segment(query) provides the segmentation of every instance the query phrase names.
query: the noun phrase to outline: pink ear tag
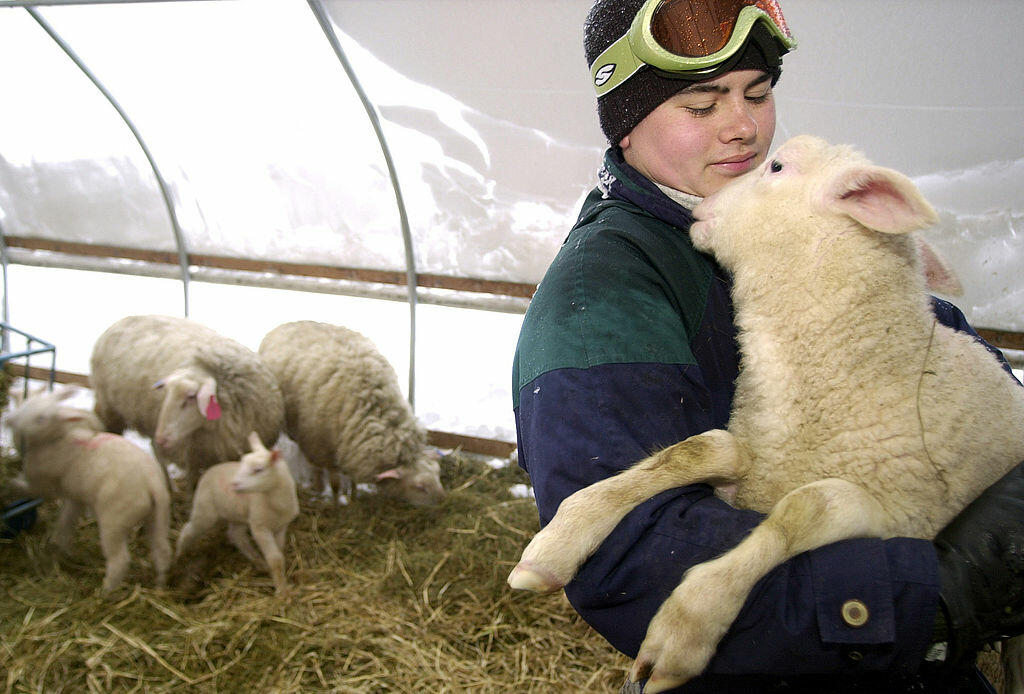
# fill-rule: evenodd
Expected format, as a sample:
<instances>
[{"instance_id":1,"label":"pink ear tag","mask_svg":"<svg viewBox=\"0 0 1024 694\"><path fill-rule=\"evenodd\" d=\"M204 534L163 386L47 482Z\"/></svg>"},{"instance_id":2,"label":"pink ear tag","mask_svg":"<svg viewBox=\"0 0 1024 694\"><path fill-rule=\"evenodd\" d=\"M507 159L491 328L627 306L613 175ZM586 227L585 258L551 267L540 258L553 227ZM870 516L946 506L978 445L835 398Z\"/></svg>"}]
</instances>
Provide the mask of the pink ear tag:
<instances>
[{"instance_id":1,"label":"pink ear tag","mask_svg":"<svg viewBox=\"0 0 1024 694\"><path fill-rule=\"evenodd\" d=\"M215 395L210 395L208 405L205 413L206 419L211 421L219 419L221 417L222 411Z\"/></svg>"}]
</instances>

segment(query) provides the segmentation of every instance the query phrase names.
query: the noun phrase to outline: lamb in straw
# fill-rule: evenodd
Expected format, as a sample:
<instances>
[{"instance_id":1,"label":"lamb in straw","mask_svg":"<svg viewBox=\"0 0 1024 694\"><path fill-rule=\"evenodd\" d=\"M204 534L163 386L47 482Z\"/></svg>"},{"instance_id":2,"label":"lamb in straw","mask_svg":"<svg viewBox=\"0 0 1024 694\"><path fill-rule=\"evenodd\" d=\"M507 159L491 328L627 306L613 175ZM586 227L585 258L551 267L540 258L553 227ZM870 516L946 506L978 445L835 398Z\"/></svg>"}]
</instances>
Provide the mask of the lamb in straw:
<instances>
[{"instance_id":1,"label":"lamb in straw","mask_svg":"<svg viewBox=\"0 0 1024 694\"><path fill-rule=\"evenodd\" d=\"M41 392L30 395L8 415L7 421L21 450L23 463L23 480L17 484L28 494L62 500L62 508L54 535L55 543L61 551L67 552L78 520L86 508L95 515L106 566L101 592L108 595L122 583L130 564L129 540L138 526L145 525L157 587L165 586L172 551L168 539L170 520L170 495L165 471L151 455L123 437L101 431L100 423L91 412L66 405L65 401L76 393L74 389L65 388L54 392Z\"/></svg>"},{"instance_id":2,"label":"lamb in straw","mask_svg":"<svg viewBox=\"0 0 1024 694\"><path fill-rule=\"evenodd\" d=\"M223 522L227 522L227 536L243 555L259 568L269 570L278 596L285 596L287 592L283 551L288 526L300 513L294 480L288 467L277 449L267 450L256 431L247 437L252 450L238 461L220 463L206 470L200 478L194 494L190 518L180 532L175 550L175 561L179 559L197 539ZM248 532L259 548L259 552L254 548Z\"/></svg>"}]
</instances>

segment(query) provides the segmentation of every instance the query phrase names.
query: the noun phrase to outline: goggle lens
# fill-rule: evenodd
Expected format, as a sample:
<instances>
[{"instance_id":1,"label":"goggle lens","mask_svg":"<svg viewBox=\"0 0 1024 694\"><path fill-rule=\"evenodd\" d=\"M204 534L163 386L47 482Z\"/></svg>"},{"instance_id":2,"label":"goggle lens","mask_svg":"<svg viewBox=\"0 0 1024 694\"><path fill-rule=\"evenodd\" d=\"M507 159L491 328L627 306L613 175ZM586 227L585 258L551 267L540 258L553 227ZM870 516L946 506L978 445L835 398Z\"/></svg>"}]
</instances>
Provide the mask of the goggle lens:
<instances>
[{"instance_id":1,"label":"goggle lens","mask_svg":"<svg viewBox=\"0 0 1024 694\"><path fill-rule=\"evenodd\" d=\"M675 55L686 57L706 57L722 49L731 37L741 12L745 7L754 6L765 12L782 33L791 36L776 0L662 0L651 17L650 24L651 36L663 49Z\"/></svg>"}]
</instances>

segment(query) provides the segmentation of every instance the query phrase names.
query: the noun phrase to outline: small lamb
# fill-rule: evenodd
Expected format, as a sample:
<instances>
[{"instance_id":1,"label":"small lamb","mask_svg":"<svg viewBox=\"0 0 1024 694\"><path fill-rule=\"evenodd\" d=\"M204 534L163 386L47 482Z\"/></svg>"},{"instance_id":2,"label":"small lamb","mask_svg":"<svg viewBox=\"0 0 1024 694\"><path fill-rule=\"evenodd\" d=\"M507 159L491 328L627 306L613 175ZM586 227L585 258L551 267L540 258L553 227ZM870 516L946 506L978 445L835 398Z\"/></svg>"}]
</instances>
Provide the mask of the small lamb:
<instances>
[{"instance_id":1,"label":"small lamb","mask_svg":"<svg viewBox=\"0 0 1024 694\"><path fill-rule=\"evenodd\" d=\"M335 498L342 488L342 474L354 484L374 483L383 495L397 497L415 506L435 506L445 499L437 456L428 450L425 429L419 424L407 400L403 397L394 369L369 338L342 326L312 321L296 321L279 325L266 335L257 350L278 381L284 398L285 433L293 439L313 466L328 473Z\"/></svg>"},{"instance_id":2,"label":"small lamb","mask_svg":"<svg viewBox=\"0 0 1024 694\"><path fill-rule=\"evenodd\" d=\"M75 393L73 388L52 392L41 392L30 395L8 415L7 421L23 455L23 488L30 495L63 500L54 538L59 550L67 552L78 518L87 507L95 515L106 565L101 592L108 595L121 584L130 564L129 539L140 523L146 526L157 588L165 585L172 554L168 537L170 521L170 495L165 471L151 455L123 437L101 431L100 423L91 412L62 404Z\"/></svg>"},{"instance_id":3,"label":"small lamb","mask_svg":"<svg viewBox=\"0 0 1024 694\"><path fill-rule=\"evenodd\" d=\"M550 592L563 586L624 515L641 502L666 489L705 481L732 489L729 497L736 505L769 514L734 550L691 569L653 618L630 676L650 675L645 692L665 691L702 673L755 583L776 565L799 553L845 538L908 536L930 539L980 493L1024 459L1024 390L981 342L937 323L925 287L919 243L910 233L934 223L937 215L906 176L874 165L852 149L802 135L787 142L764 164L702 201L690 232L695 248L711 253L731 274L742 361L728 430L712 430L689 438L565 499L552 522L533 538L508 578L511 587Z\"/></svg>"},{"instance_id":4,"label":"small lamb","mask_svg":"<svg viewBox=\"0 0 1024 694\"><path fill-rule=\"evenodd\" d=\"M242 456L240 461L220 463L209 468L202 475L195 490L190 518L179 534L174 555L176 562L194 541L223 521L228 522L227 535L230 541L254 564L262 569L269 569L278 596L287 595L283 552L287 527L298 516L299 507L294 480L287 465L276 449L266 450L257 432L251 432L248 439L252 451ZM258 553L249 538L247 528L259 549Z\"/></svg>"}]
</instances>

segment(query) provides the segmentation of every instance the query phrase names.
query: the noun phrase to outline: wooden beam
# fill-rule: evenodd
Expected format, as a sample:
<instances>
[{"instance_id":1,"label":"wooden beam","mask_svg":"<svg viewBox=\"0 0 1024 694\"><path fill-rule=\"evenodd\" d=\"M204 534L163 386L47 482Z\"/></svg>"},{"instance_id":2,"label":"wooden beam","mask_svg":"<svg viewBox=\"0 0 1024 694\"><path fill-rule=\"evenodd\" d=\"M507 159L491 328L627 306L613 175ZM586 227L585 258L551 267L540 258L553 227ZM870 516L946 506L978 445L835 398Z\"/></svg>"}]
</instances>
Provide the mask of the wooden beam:
<instances>
[{"instance_id":1,"label":"wooden beam","mask_svg":"<svg viewBox=\"0 0 1024 694\"><path fill-rule=\"evenodd\" d=\"M251 259L203 254L189 254L189 263L201 267L261 273L311 277L405 286L407 279L405 272ZM178 253L103 245L12 236L7 236L2 240L10 247L90 257L119 258L159 264L179 266ZM451 276L427 273L417 273L417 287L433 288L531 299L536 288L534 284Z\"/></svg>"},{"instance_id":2,"label":"wooden beam","mask_svg":"<svg viewBox=\"0 0 1024 694\"><path fill-rule=\"evenodd\" d=\"M987 342L993 346L1002 349L1024 350L1024 332L1015 332L983 328L976 328L976 332Z\"/></svg>"}]
</instances>

